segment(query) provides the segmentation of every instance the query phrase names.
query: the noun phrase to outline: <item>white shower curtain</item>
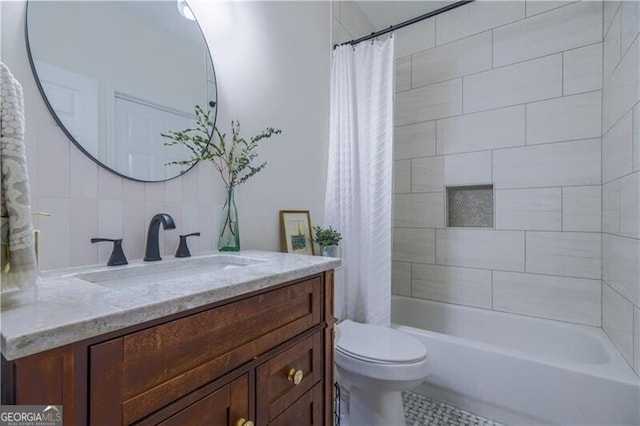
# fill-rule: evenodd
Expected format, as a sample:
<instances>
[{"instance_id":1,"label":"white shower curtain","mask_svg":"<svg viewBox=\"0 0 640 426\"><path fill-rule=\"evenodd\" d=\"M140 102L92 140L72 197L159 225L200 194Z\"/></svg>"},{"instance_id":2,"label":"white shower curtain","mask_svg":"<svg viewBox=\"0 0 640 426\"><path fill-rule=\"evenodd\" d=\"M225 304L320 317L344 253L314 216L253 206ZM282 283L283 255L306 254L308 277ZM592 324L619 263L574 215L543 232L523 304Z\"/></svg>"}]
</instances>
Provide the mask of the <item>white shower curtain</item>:
<instances>
[{"instance_id":1,"label":"white shower curtain","mask_svg":"<svg viewBox=\"0 0 640 426\"><path fill-rule=\"evenodd\" d=\"M325 207L325 223L338 229L342 233L341 252L344 268L344 283L338 283L336 290L338 299L342 291L344 303L343 317L359 322L388 325L390 321L392 169L394 48L394 41L391 37L384 41L363 42L354 47L347 45L337 47L333 53L331 91L330 136Z\"/></svg>"}]
</instances>

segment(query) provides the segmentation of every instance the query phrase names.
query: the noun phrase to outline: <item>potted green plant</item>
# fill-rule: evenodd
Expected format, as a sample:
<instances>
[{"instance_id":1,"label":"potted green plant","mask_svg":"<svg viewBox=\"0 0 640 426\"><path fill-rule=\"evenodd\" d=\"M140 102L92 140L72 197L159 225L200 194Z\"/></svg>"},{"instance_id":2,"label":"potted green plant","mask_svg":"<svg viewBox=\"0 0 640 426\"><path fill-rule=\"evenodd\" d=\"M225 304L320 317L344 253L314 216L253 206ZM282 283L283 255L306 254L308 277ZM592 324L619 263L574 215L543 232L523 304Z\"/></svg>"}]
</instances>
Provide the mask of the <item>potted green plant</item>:
<instances>
[{"instance_id":1,"label":"potted green plant","mask_svg":"<svg viewBox=\"0 0 640 426\"><path fill-rule=\"evenodd\" d=\"M337 257L337 250L339 242L342 238L341 233L330 226L327 228L323 228L319 226L315 226L313 229L315 233L315 242L317 242L320 247L320 251L322 256L333 257Z\"/></svg>"},{"instance_id":2,"label":"potted green plant","mask_svg":"<svg viewBox=\"0 0 640 426\"><path fill-rule=\"evenodd\" d=\"M160 134L169 140L164 143L168 146L177 145L186 146L192 154L190 159L170 162L172 164L191 166L199 161L211 161L220 174L227 190L227 195L223 208L218 241L218 251L240 251L240 245L238 217L234 196L234 189L262 170L266 165L266 161L256 166L253 162L257 156L256 148L261 140L270 138L273 134L280 134L281 130L270 127L252 137L248 141L240 136L240 124L238 120L231 120L231 141L226 140L227 135L223 133L214 124L211 117L211 111L205 110L197 104L194 108L196 119L196 127L179 131L170 131ZM213 140L216 135L217 141Z\"/></svg>"}]
</instances>

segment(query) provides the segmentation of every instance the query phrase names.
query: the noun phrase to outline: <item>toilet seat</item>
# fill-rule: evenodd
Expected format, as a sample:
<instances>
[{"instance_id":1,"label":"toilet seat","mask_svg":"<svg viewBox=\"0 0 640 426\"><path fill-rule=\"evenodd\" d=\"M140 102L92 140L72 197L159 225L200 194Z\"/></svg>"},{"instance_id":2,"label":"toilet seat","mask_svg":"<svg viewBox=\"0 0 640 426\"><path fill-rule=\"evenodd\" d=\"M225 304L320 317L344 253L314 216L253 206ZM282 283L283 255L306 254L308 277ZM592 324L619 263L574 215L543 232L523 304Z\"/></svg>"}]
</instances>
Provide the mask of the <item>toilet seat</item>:
<instances>
[{"instance_id":1,"label":"toilet seat","mask_svg":"<svg viewBox=\"0 0 640 426\"><path fill-rule=\"evenodd\" d=\"M426 349L420 341L413 337L393 329L376 325L358 323L348 320L338 323L335 347L337 352L354 359L375 364L385 364L402 365L419 363L427 357Z\"/></svg>"}]
</instances>

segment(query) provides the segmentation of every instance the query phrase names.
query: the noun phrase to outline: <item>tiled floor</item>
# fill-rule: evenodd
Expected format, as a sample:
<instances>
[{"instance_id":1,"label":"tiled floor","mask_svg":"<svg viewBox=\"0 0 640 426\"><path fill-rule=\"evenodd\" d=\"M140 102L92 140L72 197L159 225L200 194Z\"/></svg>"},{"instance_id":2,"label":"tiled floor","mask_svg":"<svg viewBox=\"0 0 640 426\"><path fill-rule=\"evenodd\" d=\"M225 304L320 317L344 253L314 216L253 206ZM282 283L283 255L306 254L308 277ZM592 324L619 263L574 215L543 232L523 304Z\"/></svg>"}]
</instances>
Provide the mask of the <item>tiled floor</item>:
<instances>
[{"instance_id":1,"label":"tiled floor","mask_svg":"<svg viewBox=\"0 0 640 426\"><path fill-rule=\"evenodd\" d=\"M498 423L475 415L440 402L432 401L421 395L411 392L404 392L403 397L404 409L407 426L468 426L476 425L487 426L503 426Z\"/></svg>"}]
</instances>

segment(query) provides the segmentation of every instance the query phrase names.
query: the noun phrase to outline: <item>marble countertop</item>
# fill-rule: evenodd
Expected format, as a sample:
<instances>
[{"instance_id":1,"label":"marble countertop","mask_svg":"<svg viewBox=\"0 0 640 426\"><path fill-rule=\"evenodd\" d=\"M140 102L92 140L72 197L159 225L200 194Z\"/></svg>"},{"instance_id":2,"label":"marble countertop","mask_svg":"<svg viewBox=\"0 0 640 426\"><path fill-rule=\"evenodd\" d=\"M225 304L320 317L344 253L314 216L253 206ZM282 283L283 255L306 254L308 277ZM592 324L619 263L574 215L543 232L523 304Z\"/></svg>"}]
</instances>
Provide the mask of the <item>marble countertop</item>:
<instances>
[{"instance_id":1,"label":"marble countertop","mask_svg":"<svg viewBox=\"0 0 640 426\"><path fill-rule=\"evenodd\" d=\"M341 259L261 251L242 251L238 253L206 253L184 259L168 257L152 265L162 271L183 267L186 276L175 277L169 274L162 278L153 278L147 283L124 288L108 288L83 279L88 276L97 277L105 273L125 276L150 264L140 261L133 261L128 265L115 267L97 266L46 271L41 273L42 283L36 290L2 293L0 320L2 353L9 361L187 310L216 302L338 267L342 264ZM208 272L191 265L205 265L208 258L225 256L233 262L234 255L241 264L249 258L253 263L245 266Z\"/></svg>"}]
</instances>

